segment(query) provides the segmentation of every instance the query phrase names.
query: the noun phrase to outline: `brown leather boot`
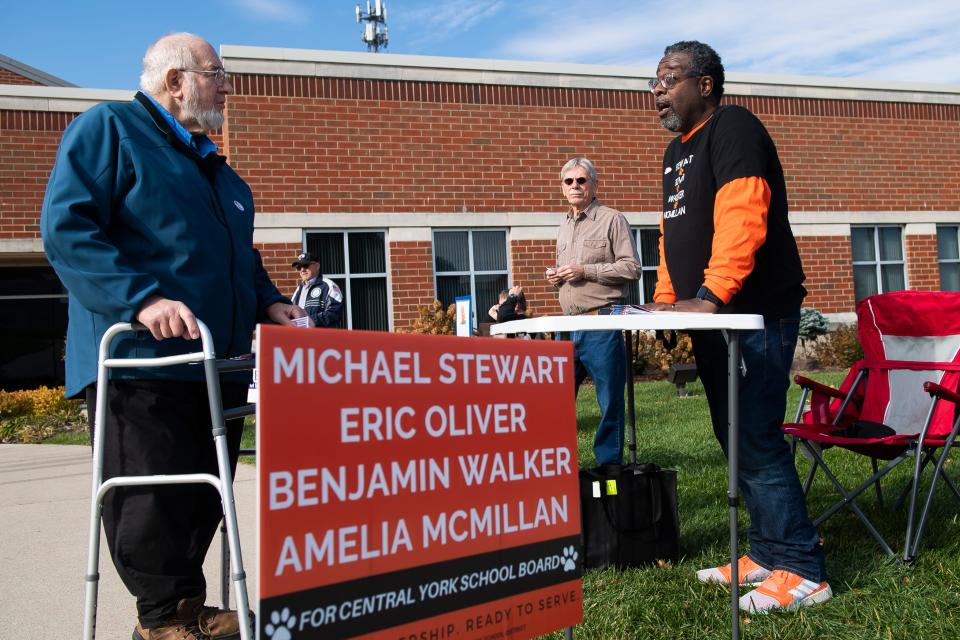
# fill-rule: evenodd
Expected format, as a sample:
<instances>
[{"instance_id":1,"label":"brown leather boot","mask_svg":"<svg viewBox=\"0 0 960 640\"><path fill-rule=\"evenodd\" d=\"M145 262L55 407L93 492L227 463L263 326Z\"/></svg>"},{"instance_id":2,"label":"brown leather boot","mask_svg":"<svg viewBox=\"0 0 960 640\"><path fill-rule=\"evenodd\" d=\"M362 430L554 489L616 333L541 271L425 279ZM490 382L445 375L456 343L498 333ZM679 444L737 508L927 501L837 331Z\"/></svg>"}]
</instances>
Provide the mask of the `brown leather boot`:
<instances>
[{"instance_id":1,"label":"brown leather boot","mask_svg":"<svg viewBox=\"0 0 960 640\"><path fill-rule=\"evenodd\" d=\"M203 634L195 624L186 625L181 623L176 623L161 627L149 629L145 629L138 623L135 628L132 636L133 640L210 640L210 636Z\"/></svg>"},{"instance_id":2,"label":"brown leather boot","mask_svg":"<svg viewBox=\"0 0 960 640\"><path fill-rule=\"evenodd\" d=\"M133 640L238 640L240 636L238 615L236 611L219 609L204 606L205 594L193 598L180 600L174 618L169 621L169 625L152 629L143 629L139 623L134 631Z\"/></svg>"},{"instance_id":3,"label":"brown leather boot","mask_svg":"<svg viewBox=\"0 0 960 640\"><path fill-rule=\"evenodd\" d=\"M239 616L237 611L220 609L215 607L201 606L198 616L198 625L201 631L206 634L213 640L232 640L240 638ZM253 621L252 611L250 615L251 625Z\"/></svg>"}]
</instances>

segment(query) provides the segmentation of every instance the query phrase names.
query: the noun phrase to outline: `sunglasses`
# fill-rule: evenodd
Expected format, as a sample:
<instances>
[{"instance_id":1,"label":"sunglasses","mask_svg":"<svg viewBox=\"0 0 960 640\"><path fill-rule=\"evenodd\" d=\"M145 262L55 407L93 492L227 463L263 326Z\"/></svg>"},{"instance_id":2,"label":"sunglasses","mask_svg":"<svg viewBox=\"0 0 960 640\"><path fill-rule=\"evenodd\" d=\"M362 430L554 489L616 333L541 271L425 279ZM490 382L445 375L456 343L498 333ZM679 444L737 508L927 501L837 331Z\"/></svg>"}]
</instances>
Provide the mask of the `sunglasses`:
<instances>
[{"instance_id":1,"label":"sunglasses","mask_svg":"<svg viewBox=\"0 0 960 640\"><path fill-rule=\"evenodd\" d=\"M564 184L568 186L572 185L575 181L579 185L584 185L589 179L585 177L579 177L575 179L573 178L565 178L563 181Z\"/></svg>"}]
</instances>

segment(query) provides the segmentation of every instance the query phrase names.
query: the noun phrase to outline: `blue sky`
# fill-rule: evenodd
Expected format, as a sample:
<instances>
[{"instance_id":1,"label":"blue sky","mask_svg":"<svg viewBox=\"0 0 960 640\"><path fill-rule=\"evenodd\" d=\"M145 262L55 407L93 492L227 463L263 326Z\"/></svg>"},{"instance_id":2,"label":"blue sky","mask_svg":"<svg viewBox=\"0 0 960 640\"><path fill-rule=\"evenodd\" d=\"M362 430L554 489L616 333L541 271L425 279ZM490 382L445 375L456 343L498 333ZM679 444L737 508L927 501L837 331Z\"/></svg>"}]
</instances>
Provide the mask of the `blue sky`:
<instances>
[{"instance_id":1,"label":"blue sky","mask_svg":"<svg viewBox=\"0 0 960 640\"><path fill-rule=\"evenodd\" d=\"M728 71L774 74L829 76L960 85L960 3L955 0L805 0L644 2L595 0L591 2L479 0L388 0L389 53L478 58L627 65L652 73L665 45L681 39L699 39L716 47ZM83 87L135 89L142 55L149 42L170 31L192 31L217 45L226 44L365 52L354 16L354 0L163 0L159 2L96 0L11 0L5 4L0 32L0 53Z\"/></svg>"}]
</instances>

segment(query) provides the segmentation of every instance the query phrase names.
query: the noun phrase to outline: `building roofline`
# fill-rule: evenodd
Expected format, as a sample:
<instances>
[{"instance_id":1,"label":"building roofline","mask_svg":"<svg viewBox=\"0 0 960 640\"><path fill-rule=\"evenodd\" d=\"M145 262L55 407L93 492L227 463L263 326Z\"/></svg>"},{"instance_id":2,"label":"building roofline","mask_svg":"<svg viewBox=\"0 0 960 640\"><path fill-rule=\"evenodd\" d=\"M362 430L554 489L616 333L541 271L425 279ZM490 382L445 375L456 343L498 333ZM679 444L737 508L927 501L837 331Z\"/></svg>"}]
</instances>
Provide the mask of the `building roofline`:
<instances>
[{"instance_id":1,"label":"building roofline","mask_svg":"<svg viewBox=\"0 0 960 640\"><path fill-rule=\"evenodd\" d=\"M133 98L135 90L94 89L71 87L46 87L27 85L0 85L0 110L14 110L56 112L79 113L85 111L99 103L107 101L127 101Z\"/></svg>"},{"instance_id":2,"label":"building roofline","mask_svg":"<svg viewBox=\"0 0 960 640\"><path fill-rule=\"evenodd\" d=\"M228 71L235 73L425 82L437 82L579 89L646 90L650 71L639 67L443 57L221 45L221 56ZM886 82L861 79L750 74L731 72L726 77L725 94L743 96L960 105L960 85ZM0 85L0 109L61 112L82 112L102 101L125 101L131 99L136 90L95 89L63 86Z\"/></svg>"},{"instance_id":3,"label":"building roofline","mask_svg":"<svg viewBox=\"0 0 960 640\"><path fill-rule=\"evenodd\" d=\"M223 44L219 49L225 66L230 72L271 75L295 75L360 79L506 85L593 89L645 90L653 68L624 66L502 60L260 47ZM948 104L960 104L960 85L892 82L853 78L756 74L731 72L726 74L725 93L732 95Z\"/></svg>"},{"instance_id":4,"label":"building roofline","mask_svg":"<svg viewBox=\"0 0 960 640\"><path fill-rule=\"evenodd\" d=\"M0 67L39 83L44 86L55 87L76 87L76 85L67 81L42 71L5 55L0 54Z\"/></svg>"}]
</instances>

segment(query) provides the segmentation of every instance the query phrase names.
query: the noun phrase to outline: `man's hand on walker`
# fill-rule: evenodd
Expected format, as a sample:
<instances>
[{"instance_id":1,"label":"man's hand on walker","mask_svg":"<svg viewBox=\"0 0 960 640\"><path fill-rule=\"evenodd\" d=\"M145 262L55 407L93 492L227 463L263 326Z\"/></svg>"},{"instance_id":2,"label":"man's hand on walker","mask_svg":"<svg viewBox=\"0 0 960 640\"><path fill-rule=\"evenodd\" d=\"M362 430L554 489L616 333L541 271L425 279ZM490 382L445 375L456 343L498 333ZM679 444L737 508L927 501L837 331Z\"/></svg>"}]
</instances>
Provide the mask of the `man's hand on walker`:
<instances>
[{"instance_id":1,"label":"man's hand on walker","mask_svg":"<svg viewBox=\"0 0 960 640\"><path fill-rule=\"evenodd\" d=\"M182 302L170 299L154 294L145 299L135 317L136 321L145 326L156 340L182 336L186 339L199 339L200 331L194 312Z\"/></svg>"}]
</instances>

